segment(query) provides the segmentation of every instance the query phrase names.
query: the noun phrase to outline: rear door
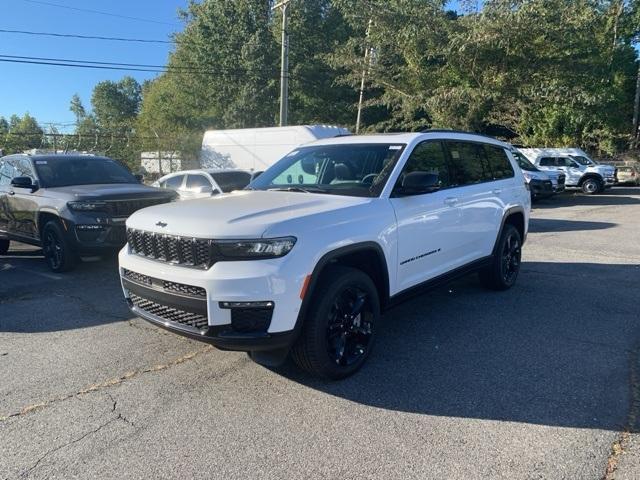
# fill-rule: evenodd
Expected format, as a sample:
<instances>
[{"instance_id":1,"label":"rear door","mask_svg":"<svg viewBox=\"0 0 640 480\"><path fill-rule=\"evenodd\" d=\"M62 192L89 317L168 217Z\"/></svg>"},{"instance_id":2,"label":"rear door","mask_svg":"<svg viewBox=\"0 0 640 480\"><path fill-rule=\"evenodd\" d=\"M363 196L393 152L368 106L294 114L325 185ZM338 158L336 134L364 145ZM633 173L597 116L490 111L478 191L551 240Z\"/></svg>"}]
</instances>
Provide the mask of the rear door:
<instances>
[{"instance_id":1,"label":"rear door","mask_svg":"<svg viewBox=\"0 0 640 480\"><path fill-rule=\"evenodd\" d=\"M0 231L5 232L9 232L9 222L11 215L8 202L11 179L15 177L15 171L14 160L6 159L1 159L0 162Z\"/></svg>"},{"instance_id":2,"label":"rear door","mask_svg":"<svg viewBox=\"0 0 640 480\"><path fill-rule=\"evenodd\" d=\"M460 257L463 253L461 246L463 240L459 234L462 227L459 209L455 202L456 190L451 188L450 176L444 150L441 141L426 141L417 145L409 157L396 184L394 192L397 192L405 175L412 172L420 171L438 175L440 190L434 192L407 196L392 193L390 200L396 214L398 234L398 256L397 279L399 290L404 290L448 271L458 265Z\"/></svg>"},{"instance_id":3,"label":"rear door","mask_svg":"<svg viewBox=\"0 0 640 480\"><path fill-rule=\"evenodd\" d=\"M8 208L12 213L11 219L9 227L11 231L18 235L29 238L36 239L39 237L37 230L36 222L38 211L38 204L37 199L38 191L34 192L30 189L11 187L7 198ZM32 183L37 183L36 177L29 158L20 158L15 163L15 177L27 177L31 178Z\"/></svg>"},{"instance_id":4,"label":"rear door","mask_svg":"<svg viewBox=\"0 0 640 480\"><path fill-rule=\"evenodd\" d=\"M514 178L514 172L504 150L481 143L455 140L447 140L445 144L448 151L453 183L456 187L456 197L461 213L462 223L459 232L462 242L460 264L463 265L491 254L494 245L504 209L504 197L510 178ZM501 160L502 156L508 167Z\"/></svg>"}]
</instances>

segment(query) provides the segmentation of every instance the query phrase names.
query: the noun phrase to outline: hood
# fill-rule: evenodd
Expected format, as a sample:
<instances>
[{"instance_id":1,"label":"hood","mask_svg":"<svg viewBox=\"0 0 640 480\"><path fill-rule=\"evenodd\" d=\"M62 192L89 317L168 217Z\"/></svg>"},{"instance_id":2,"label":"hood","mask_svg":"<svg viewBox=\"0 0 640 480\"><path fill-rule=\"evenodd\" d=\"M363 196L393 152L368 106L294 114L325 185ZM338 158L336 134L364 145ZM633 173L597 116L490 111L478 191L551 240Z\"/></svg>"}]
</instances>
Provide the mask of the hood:
<instances>
[{"instance_id":1,"label":"hood","mask_svg":"<svg viewBox=\"0 0 640 480\"><path fill-rule=\"evenodd\" d=\"M60 197L64 197L68 200L107 200L130 199L163 198L172 198L176 196L174 192L169 190L152 187L141 184L93 184L91 185L80 185L50 188L46 188L47 194Z\"/></svg>"},{"instance_id":2,"label":"hood","mask_svg":"<svg viewBox=\"0 0 640 480\"><path fill-rule=\"evenodd\" d=\"M545 180L549 180L550 176L547 171L537 171L523 170L523 173L526 179L528 177L532 179L544 181Z\"/></svg>"},{"instance_id":3,"label":"hood","mask_svg":"<svg viewBox=\"0 0 640 480\"><path fill-rule=\"evenodd\" d=\"M612 176L615 172L615 167L610 166L606 165L592 165L594 166L590 166L585 170L591 172L596 172L603 175L607 173Z\"/></svg>"},{"instance_id":4,"label":"hood","mask_svg":"<svg viewBox=\"0 0 640 480\"><path fill-rule=\"evenodd\" d=\"M371 198L363 198L311 193L268 191L239 191L207 198L173 203L149 207L134 213L127 221L127 227L154 232L175 235L222 239L227 238L260 238L267 229L279 223L320 213L345 208L370 202Z\"/></svg>"}]
</instances>

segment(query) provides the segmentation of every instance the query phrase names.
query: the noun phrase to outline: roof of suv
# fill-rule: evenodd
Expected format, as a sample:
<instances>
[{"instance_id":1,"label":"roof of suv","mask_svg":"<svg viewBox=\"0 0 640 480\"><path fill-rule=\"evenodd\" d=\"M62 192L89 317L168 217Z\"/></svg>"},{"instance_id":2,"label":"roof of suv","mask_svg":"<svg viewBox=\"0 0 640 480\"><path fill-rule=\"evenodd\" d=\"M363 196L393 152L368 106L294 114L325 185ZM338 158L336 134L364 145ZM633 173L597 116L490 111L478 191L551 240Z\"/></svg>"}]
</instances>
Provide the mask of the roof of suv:
<instances>
[{"instance_id":1,"label":"roof of suv","mask_svg":"<svg viewBox=\"0 0 640 480\"><path fill-rule=\"evenodd\" d=\"M109 157L93 155L93 154L72 153L66 154L41 154L19 153L8 155L1 158L12 158L25 157L30 158L34 160L46 160L58 158L80 158L87 159L85 158L102 159L109 158Z\"/></svg>"},{"instance_id":2,"label":"roof of suv","mask_svg":"<svg viewBox=\"0 0 640 480\"><path fill-rule=\"evenodd\" d=\"M323 145L346 144L377 143L401 143L408 144L416 140L424 140L432 138L474 141L478 142L494 144L510 149L510 145L497 139L480 134L462 132L451 130L428 130L423 132L393 133L388 133L364 135L353 135L334 137L321 139L304 145Z\"/></svg>"}]
</instances>

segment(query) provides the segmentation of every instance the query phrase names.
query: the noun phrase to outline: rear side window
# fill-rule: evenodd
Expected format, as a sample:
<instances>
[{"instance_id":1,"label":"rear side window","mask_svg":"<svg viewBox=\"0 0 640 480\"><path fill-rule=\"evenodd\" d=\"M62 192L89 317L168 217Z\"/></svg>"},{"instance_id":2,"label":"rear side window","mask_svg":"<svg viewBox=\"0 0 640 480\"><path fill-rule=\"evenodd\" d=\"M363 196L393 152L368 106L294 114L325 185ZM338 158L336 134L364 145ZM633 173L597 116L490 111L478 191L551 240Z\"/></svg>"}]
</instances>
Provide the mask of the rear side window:
<instances>
[{"instance_id":1,"label":"rear side window","mask_svg":"<svg viewBox=\"0 0 640 480\"><path fill-rule=\"evenodd\" d=\"M440 188L446 188L451 185L446 158L441 142L437 141L427 141L416 146L408 159L398 180L397 184L400 185L405 175L409 173L419 171L438 175Z\"/></svg>"},{"instance_id":2,"label":"rear side window","mask_svg":"<svg viewBox=\"0 0 640 480\"><path fill-rule=\"evenodd\" d=\"M450 158L450 162L449 167L452 186L460 186L480 183L486 181L493 180L493 176L488 167L484 150L483 145L475 143L448 141L446 143L449 150Z\"/></svg>"},{"instance_id":3,"label":"rear side window","mask_svg":"<svg viewBox=\"0 0 640 480\"><path fill-rule=\"evenodd\" d=\"M510 178L514 177L514 171L505 151L503 148L488 145L484 145L484 147L487 157L488 164L494 180L498 180Z\"/></svg>"},{"instance_id":4,"label":"rear side window","mask_svg":"<svg viewBox=\"0 0 640 480\"><path fill-rule=\"evenodd\" d=\"M545 157L540 159L540 166L555 166L555 159L551 157Z\"/></svg>"},{"instance_id":5,"label":"rear side window","mask_svg":"<svg viewBox=\"0 0 640 480\"><path fill-rule=\"evenodd\" d=\"M198 175L191 174L187 175L186 190L195 190L201 187L212 187L211 182L203 175Z\"/></svg>"}]
</instances>

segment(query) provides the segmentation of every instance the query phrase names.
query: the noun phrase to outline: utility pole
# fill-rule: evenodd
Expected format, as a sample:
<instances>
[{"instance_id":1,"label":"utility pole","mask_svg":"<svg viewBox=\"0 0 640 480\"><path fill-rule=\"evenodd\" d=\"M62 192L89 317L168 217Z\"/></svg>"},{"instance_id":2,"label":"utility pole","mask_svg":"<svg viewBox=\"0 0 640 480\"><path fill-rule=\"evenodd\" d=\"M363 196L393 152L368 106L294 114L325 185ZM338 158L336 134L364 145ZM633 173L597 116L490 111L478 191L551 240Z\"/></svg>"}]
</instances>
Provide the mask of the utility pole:
<instances>
[{"instance_id":1,"label":"utility pole","mask_svg":"<svg viewBox=\"0 0 640 480\"><path fill-rule=\"evenodd\" d=\"M288 82L289 78L288 65L289 37L288 36L288 6L291 0L282 0L272 7L272 11L280 7L282 14L282 39L281 62L281 79L280 102L279 126L286 126L288 117Z\"/></svg>"},{"instance_id":2,"label":"utility pole","mask_svg":"<svg viewBox=\"0 0 640 480\"><path fill-rule=\"evenodd\" d=\"M634 102L633 125L633 135L631 144L633 148L637 148L638 144L639 136L638 127L639 129L640 103L640 61L639 65L636 82L636 90Z\"/></svg>"},{"instance_id":3,"label":"utility pole","mask_svg":"<svg viewBox=\"0 0 640 480\"><path fill-rule=\"evenodd\" d=\"M364 62L365 66L363 69L360 88L359 94L359 98L355 131L358 135L361 121L361 115L363 100L364 90L366 78L369 68L371 64L371 50L369 46L369 36L372 23L372 19L369 19L368 25L365 36L365 49Z\"/></svg>"}]
</instances>

